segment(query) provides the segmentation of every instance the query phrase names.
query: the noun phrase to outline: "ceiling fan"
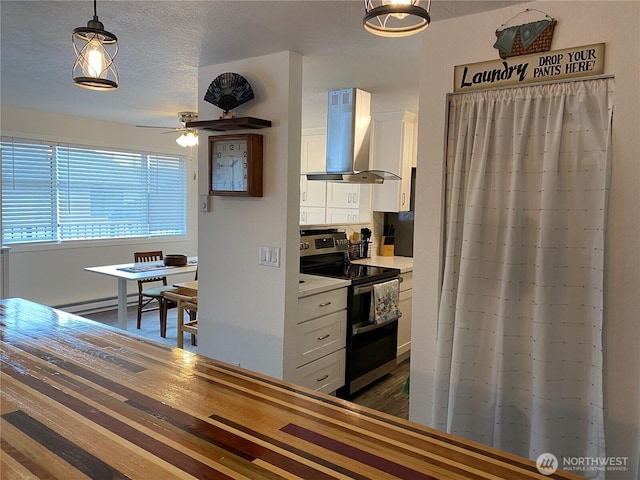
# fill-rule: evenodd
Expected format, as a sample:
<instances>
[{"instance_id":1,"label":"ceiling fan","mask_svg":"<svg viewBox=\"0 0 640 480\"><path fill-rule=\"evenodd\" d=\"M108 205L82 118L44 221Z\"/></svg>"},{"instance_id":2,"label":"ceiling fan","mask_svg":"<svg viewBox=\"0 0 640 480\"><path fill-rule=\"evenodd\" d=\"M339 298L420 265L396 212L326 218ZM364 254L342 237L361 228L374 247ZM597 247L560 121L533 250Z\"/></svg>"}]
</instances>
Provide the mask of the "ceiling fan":
<instances>
[{"instance_id":1,"label":"ceiling fan","mask_svg":"<svg viewBox=\"0 0 640 480\"><path fill-rule=\"evenodd\" d=\"M182 126L181 128L137 125L137 127L144 128L157 128L167 130L161 133L183 132L175 141L182 147L191 147L198 144L198 135L197 130L188 128L186 128L186 123L198 120L198 114L194 112L179 112L178 117L179 121Z\"/></svg>"}]
</instances>

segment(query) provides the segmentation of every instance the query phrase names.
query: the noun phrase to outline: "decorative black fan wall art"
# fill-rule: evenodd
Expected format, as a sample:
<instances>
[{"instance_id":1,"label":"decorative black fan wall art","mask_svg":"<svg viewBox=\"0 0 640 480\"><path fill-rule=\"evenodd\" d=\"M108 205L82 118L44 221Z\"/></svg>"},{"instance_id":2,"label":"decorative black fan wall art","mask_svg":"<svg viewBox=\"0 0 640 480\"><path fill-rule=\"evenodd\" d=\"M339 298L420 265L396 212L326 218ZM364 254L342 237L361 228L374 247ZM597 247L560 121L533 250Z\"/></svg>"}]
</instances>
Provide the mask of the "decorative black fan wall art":
<instances>
[{"instance_id":1,"label":"decorative black fan wall art","mask_svg":"<svg viewBox=\"0 0 640 480\"><path fill-rule=\"evenodd\" d=\"M224 113L221 118L233 118L232 110L254 98L254 93L252 88L248 81L242 76L238 74L228 72L220 75L211 82L205 95L204 100L222 109Z\"/></svg>"}]
</instances>

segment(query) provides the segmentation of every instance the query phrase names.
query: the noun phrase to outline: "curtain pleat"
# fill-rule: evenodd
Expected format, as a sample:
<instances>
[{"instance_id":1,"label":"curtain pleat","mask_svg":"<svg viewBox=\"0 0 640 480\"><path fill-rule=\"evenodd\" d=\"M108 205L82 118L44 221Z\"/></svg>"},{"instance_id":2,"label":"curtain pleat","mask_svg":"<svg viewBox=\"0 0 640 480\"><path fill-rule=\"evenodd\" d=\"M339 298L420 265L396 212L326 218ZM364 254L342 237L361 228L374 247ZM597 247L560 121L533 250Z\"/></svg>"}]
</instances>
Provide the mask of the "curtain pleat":
<instances>
[{"instance_id":1,"label":"curtain pleat","mask_svg":"<svg viewBox=\"0 0 640 480\"><path fill-rule=\"evenodd\" d=\"M544 452L562 457L605 457L602 380L602 340L604 253L604 233L610 164L613 79L571 82L456 95L451 96L447 144L445 259L442 293L439 312L433 426L534 460ZM575 472L591 478L604 478L602 471Z\"/></svg>"}]
</instances>

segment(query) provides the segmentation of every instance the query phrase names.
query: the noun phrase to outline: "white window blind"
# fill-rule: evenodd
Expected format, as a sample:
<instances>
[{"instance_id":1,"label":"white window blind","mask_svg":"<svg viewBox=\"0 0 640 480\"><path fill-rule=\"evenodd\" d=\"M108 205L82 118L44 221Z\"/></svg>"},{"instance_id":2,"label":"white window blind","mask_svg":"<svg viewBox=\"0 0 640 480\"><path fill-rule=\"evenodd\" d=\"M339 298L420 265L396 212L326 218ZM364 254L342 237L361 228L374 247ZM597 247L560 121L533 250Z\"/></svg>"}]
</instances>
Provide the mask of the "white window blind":
<instances>
[{"instance_id":1,"label":"white window blind","mask_svg":"<svg viewBox=\"0 0 640 480\"><path fill-rule=\"evenodd\" d=\"M2 158L2 240L5 245L21 242L31 242L52 241L56 239L56 204L53 153L52 146L33 142L27 143L16 141L7 144L4 137L0 143Z\"/></svg>"},{"instance_id":2,"label":"white window blind","mask_svg":"<svg viewBox=\"0 0 640 480\"><path fill-rule=\"evenodd\" d=\"M13 139L2 138L3 164L3 240L5 244L39 241L57 241L173 235L186 234L186 163L183 157L56 144L47 147L47 155L35 155L33 145L20 143ZM46 210L50 215L42 222L50 236L30 234L33 229L25 229L30 217L41 216ZM42 182L39 174L35 185L34 172L48 171L49 193L49 205L42 200ZM21 226L15 233L6 227L11 225ZM37 213L31 213L26 209L30 204ZM14 187L5 191L5 184Z\"/></svg>"}]
</instances>

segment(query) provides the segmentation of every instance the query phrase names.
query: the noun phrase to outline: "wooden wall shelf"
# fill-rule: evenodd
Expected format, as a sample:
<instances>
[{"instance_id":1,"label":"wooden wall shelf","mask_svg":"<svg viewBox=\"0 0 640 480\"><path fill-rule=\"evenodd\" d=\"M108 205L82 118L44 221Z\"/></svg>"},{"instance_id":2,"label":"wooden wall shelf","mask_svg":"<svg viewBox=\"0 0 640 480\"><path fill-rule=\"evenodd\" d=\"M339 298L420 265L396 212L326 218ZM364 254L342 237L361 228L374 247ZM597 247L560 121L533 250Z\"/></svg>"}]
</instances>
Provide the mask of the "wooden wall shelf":
<instances>
[{"instance_id":1,"label":"wooden wall shelf","mask_svg":"<svg viewBox=\"0 0 640 480\"><path fill-rule=\"evenodd\" d=\"M248 129L258 129L271 127L271 121L267 120L250 117L242 117L238 118L186 122L186 128L191 128L215 131L224 131Z\"/></svg>"}]
</instances>

